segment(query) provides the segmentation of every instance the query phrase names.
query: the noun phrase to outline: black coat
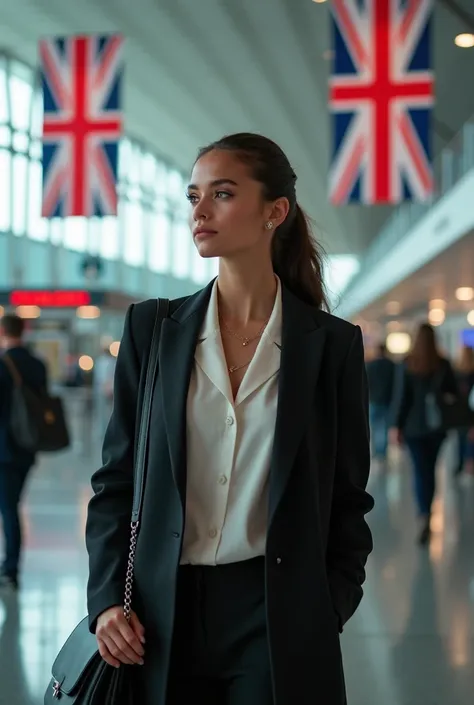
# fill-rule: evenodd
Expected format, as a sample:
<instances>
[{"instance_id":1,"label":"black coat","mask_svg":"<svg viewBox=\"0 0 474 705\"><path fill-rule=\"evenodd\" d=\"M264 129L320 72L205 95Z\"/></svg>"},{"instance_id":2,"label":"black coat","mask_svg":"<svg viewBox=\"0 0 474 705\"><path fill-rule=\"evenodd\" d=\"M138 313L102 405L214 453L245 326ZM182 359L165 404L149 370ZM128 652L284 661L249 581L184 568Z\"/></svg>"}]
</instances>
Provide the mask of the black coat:
<instances>
[{"instance_id":1,"label":"black coat","mask_svg":"<svg viewBox=\"0 0 474 705\"><path fill-rule=\"evenodd\" d=\"M369 471L369 434L367 416L367 390L361 329L307 305L283 288L283 326L278 410L271 468L266 563L267 618L276 705L314 705L316 699L325 705L343 705L346 701L338 633L361 601L366 559L372 548L371 535L364 516L374 505L365 488ZM160 367L153 399L147 481L135 566L135 588L133 606L146 628L145 666L137 668L143 705L164 705L173 626L176 580L183 536L186 483L186 402L197 337L203 322L211 292L211 284L193 297L172 303L170 317L163 323L160 353ZM143 393L139 375L146 365L156 304L151 300L129 308L116 369L114 409L104 443L103 466L92 478L94 493L89 506L86 537L90 560L88 602L91 630L102 611L123 601L132 496L132 477L135 425Z\"/></svg>"}]
</instances>

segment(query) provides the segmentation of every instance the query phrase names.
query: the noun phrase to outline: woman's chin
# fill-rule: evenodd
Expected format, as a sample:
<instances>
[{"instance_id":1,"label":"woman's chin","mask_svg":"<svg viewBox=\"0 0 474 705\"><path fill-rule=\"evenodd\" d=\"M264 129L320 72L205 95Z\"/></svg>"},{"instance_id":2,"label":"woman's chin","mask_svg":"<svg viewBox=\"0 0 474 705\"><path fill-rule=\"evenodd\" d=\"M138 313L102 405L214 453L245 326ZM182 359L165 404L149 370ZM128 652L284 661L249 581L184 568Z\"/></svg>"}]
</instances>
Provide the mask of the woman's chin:
<instances>
[{"instance_id":1,"label":"woman's chin","mask_svg":"<svg viewBox=\"0 0 474 705\"><path fill-rule=\"evenodd\" d=\"M201 242L197 247L198 254L203 258L211 258L220 257L221 255L220 249L212 242Z\"/></svg>"}]
</instances>

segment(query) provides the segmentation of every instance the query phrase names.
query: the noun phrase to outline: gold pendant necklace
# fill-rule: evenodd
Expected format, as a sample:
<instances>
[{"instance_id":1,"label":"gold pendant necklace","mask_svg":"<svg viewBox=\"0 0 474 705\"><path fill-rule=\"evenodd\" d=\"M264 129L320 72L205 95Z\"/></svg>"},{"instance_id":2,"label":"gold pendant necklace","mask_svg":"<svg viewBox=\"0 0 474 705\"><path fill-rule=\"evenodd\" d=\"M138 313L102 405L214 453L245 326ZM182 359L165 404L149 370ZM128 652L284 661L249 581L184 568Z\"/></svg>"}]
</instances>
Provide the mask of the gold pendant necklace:
<instances>
[{"instance_id":1,"label":"gold pendant necklace","mask_svg":"<svg viewBox=\"0 0 474 705\"><path fill-rule=\"evenodd\" d=\"M250 364L251 360L247 361L247 362L240 365L233 365L229 367L228 368L229 373L231 374L237 371L246 367Z\"/></svg>"},{"instance_id":2,"label":"gold pendant necklace","mask_svg":"<svg viewBox=\"0 0 474 705\"><path fill-rule=\"evenodd\" d=\"M247 346L252 342L260 338L263 334L266 328L269 319L268 318L260 330L255 336L251 337L242 336L229 328L227 324L222 319L222 325L225 330L233 337L241 342L243 347Z\"/></svg>"}]
</instances>

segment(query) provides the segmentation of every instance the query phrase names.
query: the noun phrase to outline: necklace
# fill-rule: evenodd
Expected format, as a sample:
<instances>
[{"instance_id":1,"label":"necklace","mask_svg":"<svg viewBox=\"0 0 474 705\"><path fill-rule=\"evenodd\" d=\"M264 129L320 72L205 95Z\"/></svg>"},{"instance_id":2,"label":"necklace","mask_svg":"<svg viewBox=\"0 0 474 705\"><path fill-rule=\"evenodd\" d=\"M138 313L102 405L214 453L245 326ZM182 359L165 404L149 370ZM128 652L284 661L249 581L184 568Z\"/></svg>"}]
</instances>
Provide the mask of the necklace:
<instances>
[{"instance_id":1,"label":"necklace","mask_svg":"<svg viewBox=\"0 0 474 705\"><path fill-rule=\"evenodd\" d=\"M229 367L228 368L229 373L231 374L237 371L246 367L250 364L251 360L239 365L233 365Z\"/></svg>"},{"instance_id":2,"label":"necklace","mask_svg":"<svg viewBox=\"0 0 474 705\"><path fill-rule=\"evenodd\" d=\"M242 336L229 328L225 321L222 321L222 325L225 330L233 337L241 342L244 347L248 346L252 342L260 338L263 334L265 330L269 320L268 318L267 320L259 331L255 336L251 337Z\"/></svg>"}]
</instances>

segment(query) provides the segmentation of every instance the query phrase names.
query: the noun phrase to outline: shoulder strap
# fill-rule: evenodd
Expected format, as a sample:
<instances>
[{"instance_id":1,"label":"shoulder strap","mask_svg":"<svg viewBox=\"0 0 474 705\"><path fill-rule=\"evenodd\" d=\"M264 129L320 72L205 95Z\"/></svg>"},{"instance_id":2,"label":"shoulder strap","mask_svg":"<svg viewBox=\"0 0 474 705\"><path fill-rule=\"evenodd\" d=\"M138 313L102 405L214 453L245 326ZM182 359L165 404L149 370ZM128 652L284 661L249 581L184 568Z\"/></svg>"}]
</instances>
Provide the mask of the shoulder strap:
<instances>
[{"instance_id":1,"label":"shoulder strap","mask_svg":"<svg viewBox=\"0 0 474 705\"><path fill-rule=\"evenodd\" d=\"M16 366L11 358L8 354L4 354L2 359L10 374L13 380L14 384L18 387L22 385L23 381L21 376Z\"/></svg>"},{"instance_id":2,"label":"shoulder strap","mask_svg":"<svg viewBox=\"0 0 474 705\"><path fill-rule=\"evenodd\" d=\"M134 494L132 510L132 522L138 522L140 517L144 490L146 462L153 392L158 364L158 359L160 335L163 319L169 316L169 299L158 299L156 313L145 380L144 395L139 430L134 472Z\"/></svg>"}]
</instances>

